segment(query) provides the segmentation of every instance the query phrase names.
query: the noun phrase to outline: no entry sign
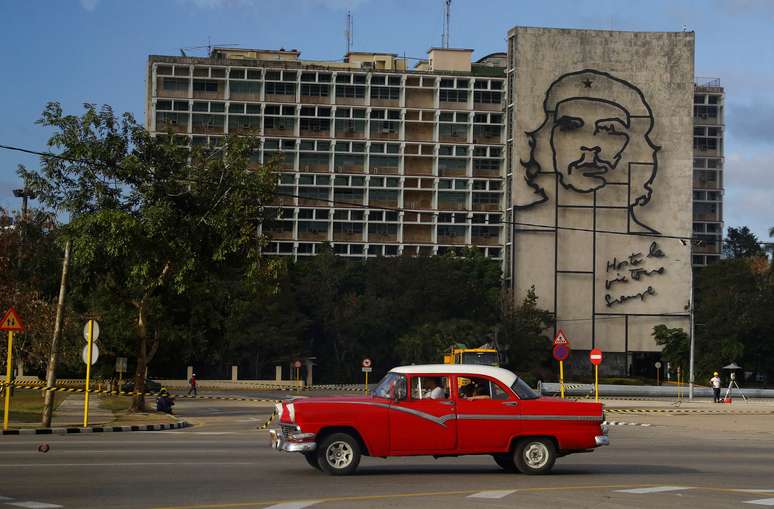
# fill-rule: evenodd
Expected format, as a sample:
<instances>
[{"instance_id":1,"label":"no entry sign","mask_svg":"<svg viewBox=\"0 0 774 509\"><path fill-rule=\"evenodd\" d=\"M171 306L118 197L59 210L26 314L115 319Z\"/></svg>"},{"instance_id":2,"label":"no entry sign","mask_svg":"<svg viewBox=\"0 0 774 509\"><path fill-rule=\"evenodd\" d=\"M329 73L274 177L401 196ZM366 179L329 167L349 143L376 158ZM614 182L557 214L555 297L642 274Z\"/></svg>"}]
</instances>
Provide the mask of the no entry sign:
<instances>
[{"instance_id":1,"label":"no entry sign","mask_svg":"<svg viewBox=\"0 0 774 509\"><path fill-rule=\"evenodd\" d=\"M592 364L597 365L597 366L601 364L603 359L603 354L601 350L597 348L595 348L590 351L589 357Z\"/></svg>"},{"instance_id":2,"label":"no entry sign","mask_svg":"<svg viewBox=\"0 0 774 509\"><path fill-rule=\"evenodd\" d=\"M561 362L568 358L570 353L570 349L569 345L565 344L556 344L553 349L553 355L554 359Z\"/></svg>"}]
</instances>

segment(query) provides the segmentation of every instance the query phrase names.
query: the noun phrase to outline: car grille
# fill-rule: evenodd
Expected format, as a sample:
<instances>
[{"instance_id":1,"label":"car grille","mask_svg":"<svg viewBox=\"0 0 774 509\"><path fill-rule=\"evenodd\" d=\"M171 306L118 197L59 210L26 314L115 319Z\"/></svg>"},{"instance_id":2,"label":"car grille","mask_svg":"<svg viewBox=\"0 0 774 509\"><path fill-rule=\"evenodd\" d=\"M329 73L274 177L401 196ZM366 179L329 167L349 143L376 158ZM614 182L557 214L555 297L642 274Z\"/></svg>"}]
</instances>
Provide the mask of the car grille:
<instances>
[{"instance_id":1,"label":"car grille","mask_svg":"<svg viewBox=\"0 0 774 509\"><path fill-rule=\"evenodd\" d=\"M290 434L297 432L297 430L296 425L286 424L281 424L280 426L282 434L285 439L289 438Z\"/></svg>"}]
</instances>

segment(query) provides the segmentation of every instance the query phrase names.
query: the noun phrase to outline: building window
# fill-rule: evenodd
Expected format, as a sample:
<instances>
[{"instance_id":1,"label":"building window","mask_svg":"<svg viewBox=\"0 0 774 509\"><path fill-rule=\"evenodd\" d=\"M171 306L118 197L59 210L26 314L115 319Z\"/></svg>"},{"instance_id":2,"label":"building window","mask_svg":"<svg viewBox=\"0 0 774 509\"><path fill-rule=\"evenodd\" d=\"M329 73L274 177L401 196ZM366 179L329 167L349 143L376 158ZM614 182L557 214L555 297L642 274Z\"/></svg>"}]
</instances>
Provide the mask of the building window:
<instances>
[{"instance_id":1,"label":"building window","mask_svg":"<svg viewBox=\"0 0 774 509\"><path fill-rule=\"evenodd\" d=\"M439 92L439 100L442 102L467 102L468 98L468 93L464 90L452 90L441 89Z\"/></svg>"},{"instance_id":2,"label":"building window","mask_svg":"<svg viewBox=\"0 0 774 509\"><path fill-rule=\"evenodd\" d=\"M337 85L336 90L336 97L353 98L365 98L365 87L359 86Z\"/></svg>"},{"instance_id":3,"label":"building window","mask_svg":"<svg viewBox=\"0 0 774 509\"><path fill-rule=\"evenodd\" d=\"M321 97L329 97L329 85L310 84L302 83L300 86L300 93L302 96Z\"/></svg>"},{"instance_id":4,"label":"building window","mask_svg":"<svg viewBox=\"0 0 774 509\"><path fill-rule=\"evenodd\" d=\"M288 95L295 96L295 83L271 82L267 82L265 86L267 95Z\"/></svg>"},{"instance_id":5,"label":"building window","mask_svg":"<svg viewBox=\"0 0 774 509\"><path fill-rule=\"evenodd\" d=\"M400 90L401 89L393 87L381 87L377 86L371 88L371 98L376 99L395 100L399 100Z\"/></svg>"},{"instance_id":6,"label":"building window","mask_svg":"<svg viewBox=\"0 0 774 509\"><path fill-rule=\"evenodd\" d=\"M163 78L162 85L163 90L168 91L188 91L189 82L187 79L171 78Z\"/></svg>"},{"instance_id":7,"label":"building window","mask_svg":"<svg viewBox=\"0 0 774 509\"><path fill-rule=\"evenodd\" d=\"M205 80L194 80L193 87L194 92L218 92L219 85L219 81Z\"/></svg>"},{"instance_id":8,"label":"building window","mask_svg":"<svg viewBox=\"0 0 774 509\"><path fill-rule=\"evenodd\" d=\"M501 104L501 92L483 91L474 91L474 103Z\"/></svg>"}]
</instances>

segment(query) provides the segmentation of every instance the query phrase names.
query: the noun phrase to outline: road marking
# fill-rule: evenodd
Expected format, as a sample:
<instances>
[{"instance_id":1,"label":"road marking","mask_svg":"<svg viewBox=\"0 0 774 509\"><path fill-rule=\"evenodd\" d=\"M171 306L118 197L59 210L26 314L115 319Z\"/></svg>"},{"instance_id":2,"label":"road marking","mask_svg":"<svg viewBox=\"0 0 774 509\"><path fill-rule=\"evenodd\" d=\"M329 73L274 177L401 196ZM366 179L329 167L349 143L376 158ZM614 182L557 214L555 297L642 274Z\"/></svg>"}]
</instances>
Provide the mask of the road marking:
<instances>
[{"instance_id":1,"label":"road marking","mask_svg":"<svg viewBox=\"0 0 774 509\"><path fill-rule=\"evenodd\" d=\"M238 466L260 465L263 463L257 462L216 462L212 463L208 462L129 462L122 463L116 462L114 463L52 463L30 464L0 464L0 468L28 468L51 467L106 467L145 466L171 466L175 465L192 466L224 466L233 465Z\"/></svg>"},{"instance_id":2,"label":"road marking","mask_svg":"<svg viewBox=\"0 0 774 509\"><path fill-rule=\"evenodd\" d=\"M733 491L745 493L774 493L774 489L737 489L733 490Z\"/></svg>"},{"instance_id":3,"label":"road marking","mask_svg":"<svg viewBox=\"0 0 774 509\"><path fill-rule=\"evenodd\" d=\"M488 491L483 491L469 495L467 498L497 499L503 498L516 492L518 490L492 490Z\"/></svg>"},{"instance_id":4,"label":"road marking","mask_svg":"<svg viewBox=\"0 0 774 509\"><path fill-rule=\"evenodd\" d=\"M368 501L394 499L445 496L471 495L479 492L475 490L460 490L456 491L422 492L373 495L332 497L319 499L316 503L348 502L357 501ZM230 503L222 503L180 506L162 506L154 509L219 509L253 507L257 505L263 506L293 502L289 500L275 500L265 501L258 500L254 501ZM586 485L564 486L554 486L520 489L519 492L528 492L532 493L543 492L622 488L639 485L635 484L618 484L616 485Z\"/></svg>"},{"instance_id":5,"label":"road marking","mask_svg":"<svg viewBox=\"0 0 774 509\"><path fill-rule=\"evenodd\" d=\"M291 502L278 504L266 507L265 509L301 509L320 503L320 500L314 500L310 501Z\"/></svg>"},{"instance_id":6,"label":"road marking","mask_svg":"<svg viewBox=\"0 0 774 509\"><path fill-rule=\"evenodd\" d=\"M667 486L656 486L654 487L640 488L621 490L616 490L617 492L624 493L637 494L658 493L665 492L686 490L693 489L693 487Z\"/></svg>"},{"instance_id":7,"label":"road marking","mask_svg":"<svg viewBox=\"0 0 774 509\"><path fill-rule=\"evenodd\" d=\"M7 505L29 509L50 509L61 508L64 506L39 502L31 501L26 502L22 502L6 503Z\"/></svg>"},{"instance_id":8,"label":"road marking","mask_svg":"<svg viewBox=\"0 0 774 509\"><path fill-rule=\"evenodd\" d=\"M760 499L756 500L746 501L744 503L757 505L770 506L774 506L774 498L768 498L766 499Z\"/></svg>"}]
</instances>

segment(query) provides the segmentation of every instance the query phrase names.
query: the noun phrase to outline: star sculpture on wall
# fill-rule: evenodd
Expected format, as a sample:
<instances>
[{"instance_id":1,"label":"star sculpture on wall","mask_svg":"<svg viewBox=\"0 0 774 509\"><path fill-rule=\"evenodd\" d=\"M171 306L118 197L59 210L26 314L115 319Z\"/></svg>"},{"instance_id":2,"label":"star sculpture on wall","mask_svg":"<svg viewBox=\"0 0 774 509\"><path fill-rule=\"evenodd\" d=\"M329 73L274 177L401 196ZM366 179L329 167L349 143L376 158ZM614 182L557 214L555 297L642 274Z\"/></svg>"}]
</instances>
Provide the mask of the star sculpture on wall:
<instances>
[{"instance_id":1,"label":"star sculpture on wall","mask_svg":"<svg viewBox=\"0 0 774 509\"><path fill-rule=\"evenodd\" d=\"M592 80L587 78L581 82L584 84L585 88L591 88L592 84Z\"/></svg>"}]
</instances>

